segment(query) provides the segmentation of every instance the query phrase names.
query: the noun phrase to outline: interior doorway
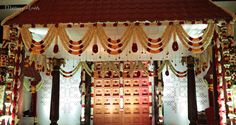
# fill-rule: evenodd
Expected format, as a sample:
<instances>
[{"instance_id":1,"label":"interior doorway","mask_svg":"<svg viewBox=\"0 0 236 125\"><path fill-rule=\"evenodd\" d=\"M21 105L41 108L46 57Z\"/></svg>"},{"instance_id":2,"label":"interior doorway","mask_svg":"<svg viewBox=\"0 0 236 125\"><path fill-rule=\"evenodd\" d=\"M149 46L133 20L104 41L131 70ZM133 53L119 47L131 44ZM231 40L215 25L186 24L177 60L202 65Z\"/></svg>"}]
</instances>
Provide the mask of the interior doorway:
<instances>
[{"instance_id":1,"label":"interior doorway","mask_svg":"<svg viewBox=\"0 0 236 125\"><path fill-rule=\"evenodd\" d=\"M151 125L151 120L149 116L151 112L150 103L151 105L151 90L151 86L148 75L143 71L146 69L140 70L141 69L132 71L132 66L134 62L113 62L114 66L115 66L115 70L109 70L109 68L104 69L103 66L109 67L109 63L96 62L94 66L94 99L93 97L94 105L94 109L93 114L94 120L93 124L96 125ZM149 67L147 62L142 62L145 68Z\"/></svg>"}]
</instances>

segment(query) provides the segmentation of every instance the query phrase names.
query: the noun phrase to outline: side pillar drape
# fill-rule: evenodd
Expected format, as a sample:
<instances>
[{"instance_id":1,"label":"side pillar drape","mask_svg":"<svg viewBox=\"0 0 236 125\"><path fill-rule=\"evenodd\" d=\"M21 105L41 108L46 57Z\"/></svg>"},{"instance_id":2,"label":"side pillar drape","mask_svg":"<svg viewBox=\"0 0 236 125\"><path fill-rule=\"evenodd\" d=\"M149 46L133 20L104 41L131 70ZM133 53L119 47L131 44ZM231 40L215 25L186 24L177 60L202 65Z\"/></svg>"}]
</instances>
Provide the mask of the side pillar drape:
<instances>
[{"instance_id":1,"label":"side pillar drape","mask_svg":"<svg viewBox=\"0 0 236 125\"><path fill-rule=\"evenodd\" d=\"M62 59L54 59L56 58L52 59L51 63L53 64L52 79L52 84L51 99L50 114L50 118L51 122L50 125L58 125L57 121L59 120L59 99L60 95L59 97L60 89L60 68L61 64L65 61Z\"/></svg>"},{"instance_id":2,"label":"side pillar drape","mask_svg":"<svg viewBox=\"0 0 236 125\"><path fill-rule=\"evenodd\" d=\"M188 86L187 84L188 91L187 89L188 95L188 118L190 122L189 125L197 125L198 116L197 111L196 93L195 77L194 66L194 57L190 56L188 56L187 59L187 80Z\"/></svg>"}]
</instances>

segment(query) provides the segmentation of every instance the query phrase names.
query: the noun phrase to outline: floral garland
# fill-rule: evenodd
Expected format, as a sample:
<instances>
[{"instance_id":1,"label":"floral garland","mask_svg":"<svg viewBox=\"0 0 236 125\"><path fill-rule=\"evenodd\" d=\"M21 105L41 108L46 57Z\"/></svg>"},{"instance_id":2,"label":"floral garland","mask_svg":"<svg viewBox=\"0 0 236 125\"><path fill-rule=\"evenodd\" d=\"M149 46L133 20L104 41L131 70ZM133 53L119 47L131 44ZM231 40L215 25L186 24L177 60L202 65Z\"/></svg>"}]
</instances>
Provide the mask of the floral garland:
<instances>
[{"instance_id":1,"label":"floral garland","mask_svg":"<svg viewBox=\"0 0 236 125\"><path fill-rule=\"evenodd\" d=\"M21 34L24 44L29 51L30 52L33 54L40 54L44 53L46 49L50 46L54 38L58 36L57 35L58 30L53 26L49 26L49 29L47 34L44 39L38 42L34 41L31 36L31 34L29 30L29 27L22 27L20 31L21 33Z\"/></svg>"},{"instance_id":2,"label":"floral garland","mask_svg":"<svg viewBox=\"0 0 236 125\"><path fill-rule=\"evenodd\" d=\"M43 86L45 83L45 82L46 81L42 80L36 85L36 87L35 87L30 84L30 80L24 80L23 84L25 89L29 92L34 93L38 92Z\"/></svg>"},{"instance_id":3,"label":"floral garland","mask_svg":"<svg viewBox=\"0 0 236 125\"><path fill-rule=\"evenodd\" d=\"M231 66L233 66L235 62L232 57L235 56L235 53L233 49L233 42L234 44L233 37L234 34L233 29L233 25L231 24L222 23L219 27L219 32L218 30L219 37L219 41L222 43L218 43L222 46L218 49L221 49L221 64L222 64L220 68L223 70L221 72L222 76L222 80L220 86L221 86L228 91L227 92L228 99L226 98L222 101L219 102L222 104L223 102L223 106L221 105L221 109L222 113L220 114L223 119L227 109L224 108L226 108L225 102L228 106L228 116L229 116L231 120L235 118L231 116L236 114L234 110L233 109L234 105L232 102L232 98L234 98L234 93L230 93L231 90L230 89L233 84L233 75L231 71L235 69ZM222 95L224 94L225 96L225 90L223 93L221 89L220 94L223 97L227 97ZM224 121L223 121L221 122L226 122ZM225 107L223 107L224 105Z\"/></svg>"},{"instance_id":4,"label":"floral garland","mask_svg":"<svg viewBox=\"0 0 236 125\"><path fill-rule=\"evenodd\" d=\"M68 28L65 26L49 25L49 29L47 34L44 39L38 42L34 41L32 38L28 27L24 25L20 30L22 38L26 47L31 53L36 54L41 54L45 52L51 44L54 39L56 43L54 47L54 53L57 53L59 51L58 44L58 40L59 38L65 50L69 53L73 55L80 55L84 52L93 39L96 43L93 46L93 53L98 53L98 47L96 42L98 38L100 43L106 52L112 55L116 55L122 53L127 46L133 36L135 41L132 46L132 52L137 52L138 48L137 49L136 37L140 43L145 50L153 54L162 52L168 44L173 36L174 42L172 47L174 51L178 51L178 44L176 41L177 37L190 52L195 53L201 53L206 50L210 43L213 36L213 33L215 29L215 24L209 23L207 27L202 36L195 38L190 37L180 24L170 23L167 25L161 37L154 39L150 38L145 32L143 28L137 23L131 23L126 25L127 27L123 35L119 38L115 40L111 39L105 32L103 28L104 25L100 24L95 24L88 26L88 30L82 38L82 39L78 41L74 41L70 39L65 29Z\"/></svg>"},{"instance_id":5,"label":"floral garland","mask_svg":"<svg viewBox=\"0 0 236 125\"><path fill-rule=\"evenodd\" d=\"M162 63L161 64L157 70L157 73L159 73L155 75L157 75L161 73L166 65L166 69L167 69L165 73L168 77L169 73L169 69L178 77L182 78L186 76L187 74L187 70L183 71L179 71L173 66L169 60L167 60ZM75 68L70 71L65 71L65 70L61 68L60 71L60 72L63 76L64 77L68 78L71 77L78 72L81 67L91 76L92 76L92 74L93 70L89 68L86 62L79 62ZM148 76L153 76L155 71L152 71L148 70L148 69L143 62L139 61L135 61L137 62L132 62L131 66L130 67L127 71L129 72L130 77L132 77L134 76L134 72L138 70L143 70L145 75ZM108 71L114 71L118 74L120 74L120 70L117 66L115 62L102 62L101 67L101 72L100 74L103 79ZM201 70L197 70L196 73L196 75L200 74L203 70L203 72L208 68L207 63L204 63L204 65L201 65ZM198 63L199 62L195 63L198 64ZM112 75L111 73L110 76Z\"/></svg>"},{"instance_id":6,"label":"floral garland","mask_svg":"<svg viewBox=\"0 0 236 125\"><path fill-rule=\"evenodd\" d=\"M158 113L157 115L159 116L155 116L159 118L159 122L158 120L159 123L163 123L163 119L164 121L163 116L163 89L164 91L163 84L164 86L163 82L163 78L161 73L159 73L157 78L158 78L157 83L157 85L154 84L154 87L156 88L153 89L155 94L153 95L157 96L153 98L157 100L156 101L158 105L156 105L157 107L156 106ZM158 67L162 67L161 65L165 64L164 63L160 61L158 62L157 63ZM163 67L164 69L164 66Z\"/></svg>"},{"instance_id":7,"label":"floral garland","mask_svg":"<svg viewBox=\"0 0 236 125\"><path fill-rule=\"evenodd\" d=\"M188 35L186 31L185 31L181 25L175 25L176 34L177 34L180 40L186 48L193 53L201 53L207 49L207 48L211 42L211 38L212 39L215 28L215 25L211 23L210 23L204 32L203 35L197 38L193 38Z\"/></svg>"},{"instance_id":8,"label":"floral garland","mask_svg":"<svg viewBox=\"0 0 236 125\"><path fill-rule=\"evenodd\" d=\"M74 41L70 40L70 39L66 32L64 27L59 27L58 30L58 34L60 39L61 39L63 47L64 47L66 51L73 55L79 55L87 48L89 44L92 40L94 36L95 32L95 28L93 27L89 27L88 31L86 33L82 39L78 41Z\"/></svg>"},{"instance_id":9,"label":"floral garland","mask_svg":"<svg viewBox=\"0 0 236 125\"><path fill-rule=\"evenodd\" d=\"M113 41L110 37L109 38L106 34L104 30L101 26L98 26L97 30L98 32L97 31L97 36L101 42L101 44L109 54L116 55L122 52L126 46L127 46L132 36L132 33L134 29L134 25L133 27L132 25L128 27L120 39L114 40Z\"/></svg>"},{"instance_id":10,"label":"floral garland","mask_svg":"<svg viewBox=\"0 0 236 125\"><path fill-rule=\"evenodd\" d=\"M84 69L88 75L89 74L91 77L92 75L92 69L90 69L86 62L79 62L77 66L75 68L70 71L65 71L64 69L60 68L60 73L64 76L62 77L68 78L74 76L81 67L83 68L81 69Z\"/></svg>"},{"instance_id":11,"label":"floral garland","mask_svg":"<svg viewBox=\"0 0 236 125\"><path fill-rule=\"evenodd\" d=\"M153 53L159 53L163 51L167 44L170 40L171 36L173 32L173 25L168 25L163 34L160 38L154 39L148 37L148 36L140 26L136 26L135 30L136 34L139 39L141 44L148 52Z\"/></svg>"},{"instance_id":12,"label":"floral garland","mask_svg":"<svg viewBox=\"0 0 236 125\"><path fill-rule=\"evenodd\" d=\"M11 110L11 107L13 107L13 95L15 91L12 90L14 90L13 86L14 80L14 73L17 74L14 72L15 60L16 60L15 55L15 51L17 44L19 41L17 43L18 34L17 29L12 27L7 27L7 29L4 29L10 32L3 35L5 36L3 36L5 40L3 42L2 48L7 49L8 49L7 55L8 53L8 58L7 71L5 80L6 84L4 93L6 94L2 96L4 96L5 97L4 102L5 109L3 110L2 115L4 116L0 117L1 120L5 120L5 123L9 123L9 121L12 125L12 122L11 122L13 118L12 115L13 110ZM6 28L5 26L4 28Z\"/></svg>"},{"instance_id":13,"label":"floral garland","mask_svg":"<svg viewBox=\"0 0 236 125\"><path fill-rule=\"evenodd\" d=\"M224 24L222 24L222 28L219 28L218 35L215 31L214 45L215 49L215 60L217 80L217 87L220 89L217 89L218 93L219 93L218 98L219 108L220 124L221 125L225 124L227 123L226 112L226 105L225 100L226 102L225 96L224 89L227 89L224 86L224 74L223 65L221 63L223 56L222 58L221 51L222 51L221 44L220 42L224 42L224 34L222 34L226 28L227 31L227 29Z\"/></svg>"},{"instance_id":14,"label":"floral garland","mask_svg":"<svg viewBox=\"0 0 236 125\"><path fill-rule=\"evenodd\" d=\"M179 71L174 68L174 66L169 62L171 61L165 61L166 65L166 66L170 68L173 73L178 77L182 77L180 78L185 77L186 77L187 73L187 70L183 71ZM167 69L168 72L168 68ZM166 74L167 74L167 73L166 72Z\"/></svg>"},{"instance_id":15,"label":"floral garland","mask_svg":"<svg viewBox=\"0 0 236 125\"><path fill-rule=\"evenodd\" d=\"M81 86L80 84L81 88L80 86L81 90L81 107L82 105L81 112L81 122L84 122L85 120L85 96L86 90L85 83L86 85L85 80L85 74L86 74L84 70L82 70L81 77Z\"/></svg>"},{"instance_id":16,"label":"floral garland","mask_svg":"<svg viewBox=\"0 0 236 125\"><path fill-rule=\"evenodd\" d=\"M0 85L0 116L4 115L3 112L4 114L3 110L4 102L4 95L6 88L6 86L4 85Z\"/></svg>"},{"instance_id":17,"label":"floral garland","mask_svg":"<svg viewBox=\"0 0 236 125\"><path fill-rule=\"evenodd\" d=\"M12 106L12 112L11 116L12 118L11 125L14 125L15 124L17 120L16 114L18 111L18 107L17 109L18 105L17 106L18 102L18 90L20 82L21 68L20 63L21 65L22 59L22 55L21 51L23 50L23 43L21 37L19 37L18 42L17 40L15 51L16 51L15 55L15 59L14 63L15 62L13 82L13 86L12 91L13 95Z\"/></svg>"}]
</instances>

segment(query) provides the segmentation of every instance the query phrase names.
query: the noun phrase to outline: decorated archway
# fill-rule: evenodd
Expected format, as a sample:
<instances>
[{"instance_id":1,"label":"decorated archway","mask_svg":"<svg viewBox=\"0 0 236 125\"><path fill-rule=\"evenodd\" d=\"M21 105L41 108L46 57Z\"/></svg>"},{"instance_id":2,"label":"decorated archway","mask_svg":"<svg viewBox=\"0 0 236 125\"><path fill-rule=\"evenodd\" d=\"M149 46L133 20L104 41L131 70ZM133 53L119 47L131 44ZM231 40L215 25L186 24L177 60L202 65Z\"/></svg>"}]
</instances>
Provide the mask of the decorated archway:
<instances>
[{"instance_id":1,"label":"decorated archway","mask_svg":"<svg viewBox=\"0 0 236 125\"><path fill-rule=\"evenodd\" d=\"M235 112L230 110L231 105L227 106L227 95L226 88L230 87L232 81L234 77L230 78L229 65L235 63L230 54L230 49L233 45L232 37L233 35L233 20L232 16L216 6L209 1L202 1L198 3L199 7L198 10L193 11L195 0L181 4L182 1L150 1L144 2L139 1L131 6L128 1L118 2L119 1L107 2L92 1L74 2L59 1L46 4L42 1L34 1L19 12L14 14L3 21L4 31L1 60L1 66L3 70L2 77L2 83L7 84L7 88L3 87L3 91L10 91L5 93L6 99L2 98L2 113L5 124L11 123L12 125L17 123L17 119L19 96L18 92L19 88L22 84L22 74L26 66L32 67L39 72L52 76L52 85L50 115L51 124L56 125L59 118L59 110L60 76L65 77L73 77L77 72L81 72L81 97L82 101L81 124L101 124L95 122L93 115L103 108L96 108L99 103L99 90L103 91L108 94L119 92L116 100L111 101L113 105L120 104L112 112L118 110L125 113L129 113L128 108L123 108L129 104L129 100L135 100L128 97L129 91L125 85L132 86L134 90L131 94L135 95L135 80L131 84L128 79L137 75L140 80L142 77L147 77L143 83L138 83L139 89L144 90L138 94L148 98L137 102L148 110L140 110L143 112L149 114L150 122L146 122L147 119L140 120L140 124L144 123L151 124L157 124L163 122L162 103L163 87L162 72L168 76L170 69L176 77L187 77L188 101L188 118L191 125L196 125L198 120L197 111L195 76L204 72L212 64L214 94L213 99L214 116L215 124L226 124L227 115ZM106 82L101 85L96 82L100 80L100 74L102 79L107 75L111 81L118 80L118 87L114 86L110 89L106 89ZM38 83L33 82L24 85L35 94L43 82ZM187 11L179 9L179 11L174 11L165 8L163 4L167 4L171 2L170 7L176 8L189 6ZM171 63L175 61L181 63L188 68L180 70ZM76 60L71 69L66 69L65 65L72 60ZM29 10L34 6L38 6L40 10L36 11ZM68 6L74 3L76 6L73 11ZM140 111L132 108L131 114ZM60 8L64 4L66 5L62 12ZM57 15L58 11L63 13L59 13L64 17ZM130 5L125 10L124 5ZM100 64L100 69L95 67ZM125 69L126 63L129 68ZM159 7L164 10L155 9ZM145 89L145 87L144 83L148 83ZM133 121L131 124L138 124ZM194 11L202 12L198 14ZM77 13L72 16L72 12ZM51 17L55 15L55 20ZM106 101L102 102L105 106ZM140 12L140 15L134 12ZM123 125L128 122L122 122ZM131 75L126 77L125 74ZM152 5L151 7L144 5ZM148 62L148 66L144 65Z\"/></svg>"}]
</instances>

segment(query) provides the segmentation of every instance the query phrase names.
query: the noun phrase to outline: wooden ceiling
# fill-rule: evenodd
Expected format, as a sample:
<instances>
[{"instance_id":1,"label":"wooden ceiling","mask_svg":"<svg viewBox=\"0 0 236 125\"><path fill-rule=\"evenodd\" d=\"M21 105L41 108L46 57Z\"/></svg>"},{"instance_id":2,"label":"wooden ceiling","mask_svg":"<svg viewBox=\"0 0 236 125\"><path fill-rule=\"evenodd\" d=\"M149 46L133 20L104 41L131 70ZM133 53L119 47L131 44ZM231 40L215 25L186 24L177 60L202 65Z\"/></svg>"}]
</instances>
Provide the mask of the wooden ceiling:
<instances>
[{"instance_id":1,"label":"wooden ceiling","mask_svg":"<svg viewBox=\"0 0 236 125\"><path fill-rule=\"evenodd\" d=\"M0 20L1 22L4 18L18 10L25 5L32 1L33 0L0 0ZM231 10L231 11L236 13L236 0L213 0L214 2L215 3L220 6L228 9Z\"/></svg>"}]
</instances>

